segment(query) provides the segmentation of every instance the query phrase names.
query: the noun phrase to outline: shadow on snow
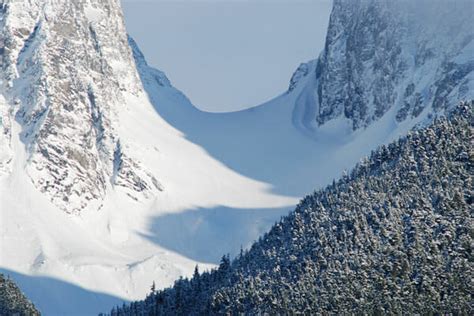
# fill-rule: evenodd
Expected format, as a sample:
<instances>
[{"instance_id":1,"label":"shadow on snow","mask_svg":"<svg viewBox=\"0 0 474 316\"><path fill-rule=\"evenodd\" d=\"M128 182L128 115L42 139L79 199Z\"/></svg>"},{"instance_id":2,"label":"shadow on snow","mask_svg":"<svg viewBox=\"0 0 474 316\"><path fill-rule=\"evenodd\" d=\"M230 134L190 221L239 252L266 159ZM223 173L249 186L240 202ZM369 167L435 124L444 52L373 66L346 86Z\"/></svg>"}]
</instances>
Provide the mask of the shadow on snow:
<instances>
[{"instance_id":1,"label":"shadow on snow","mask_svg":"<svg viewBox=\"0 0 474 316\"><path fill-rule=\"evenodd\" d=\"M241 249L249 246L264 233L278 220L290 211L290 207L266 209L239 209L220 206L213 208L201 208L188 210L184 213L163 215L153 219L150 229L153 233L144 237L162 246L199 262L218 263L223 254L237 255ZM184 227L177 232L176 227Z\"/></svg>"},{"instance_id":2,"label":"shadow on snow","mask_svg":"<svg viewBox=\"0 0 474 316\"><path fill-rule=\"evenodd\" d=\"M95 292L61 280L43 276L31 276L12 271L4 268L0 268L0 272L9 277L17 284L20 289L35 305L43 315L52 316L61 316L65 315L72 316L95 315L101 312L107 312L114 306L121 305L129 302L124 299L103 293ZM68 300L68 306L65 308L64 300ZM71 300L72 296L76 299ZM72 313L70 311L77 311Z\"/></svg>"}]
</instances>

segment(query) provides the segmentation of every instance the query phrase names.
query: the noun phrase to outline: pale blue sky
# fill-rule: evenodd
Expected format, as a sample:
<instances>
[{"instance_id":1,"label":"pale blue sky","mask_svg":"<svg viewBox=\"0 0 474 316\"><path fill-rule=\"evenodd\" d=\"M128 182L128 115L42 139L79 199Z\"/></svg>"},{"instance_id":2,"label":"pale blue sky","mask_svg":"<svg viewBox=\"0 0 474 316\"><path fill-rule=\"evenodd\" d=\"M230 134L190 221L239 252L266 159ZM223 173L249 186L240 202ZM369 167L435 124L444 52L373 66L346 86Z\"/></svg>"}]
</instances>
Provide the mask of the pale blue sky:
<instances>
[{"instance_id":1,"label":"pale blue sky","mask_svg":"<svg viewBox=\"0 0 474 316\"><path fill-rule=\"evenodd\" d=\"M331 0L276 0L272 1L258 0L232 0L210 1L188 0L171 1L161 0L122 0L128 31L140 46L150 64L166 73L174 85L188 96L195 105L202 109L210 111L232 111L260 104L284 92L287 88L291 75L300 63L317 57L323 47L331 6Z\"/></svg>"}]
</instances>

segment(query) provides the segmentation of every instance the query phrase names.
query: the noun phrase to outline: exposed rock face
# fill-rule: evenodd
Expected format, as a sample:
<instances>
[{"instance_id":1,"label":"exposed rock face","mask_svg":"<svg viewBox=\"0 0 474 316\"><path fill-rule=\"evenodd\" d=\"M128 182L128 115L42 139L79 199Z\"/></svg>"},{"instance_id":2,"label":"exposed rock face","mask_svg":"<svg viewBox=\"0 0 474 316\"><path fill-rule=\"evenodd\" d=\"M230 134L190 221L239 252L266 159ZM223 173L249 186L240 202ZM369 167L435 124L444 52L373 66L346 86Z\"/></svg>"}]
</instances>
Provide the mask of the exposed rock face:
<instances>
[{"instance_id":1,"label":"exposed rock face","mask_svg":"<svg viewBox=\"0 0 474 316\"><path fill-rule=\"evenodd\" d=\"M130 47L131 48L136 66L141 79L144 84L157 85L161 87L170 87L172 86L170 82L165 73L159 70L149 66L143 54L136 43L130 36L128 39Z\"/></svg>"},{"instance_id":2,"label":"exposed rock face","mask_svg":"<svg viewBox=\"0 0 474 316\"><path fill-rule=\"evenodd\" d=\"M11 162L13 157L13 153L11 147L11 124L9 112L8 113L9 108L6 104L4 98L0 95L0 175L10 172Z\"/></svg>"},{"instance_id":3,"label":"exposed rock face","mask_svg":"<svg viewBox=\"0 0 474 316\"><path fill-rule=\"evenodd\" d=\"M3 134L0 146L8 146L7 140L12 136L9 128L11 120L16 120L21 126L21 139L27 150L27 171L36 187L50 196L53 202L68 212L76 212L90 205L99 206L109 185L121 185L140 192L155 188L151 177L142 178L136 174L142 172L138 162L122 163L128 160L125 152L121 152L119 161L115 156L120 137L116 131L117 113L125 103L124 95L141 93L142 88L129 47L119 0L80 0L76 1L30 0L26 1L2 0L0 6L1 15L0 60L2 71L2 93L6 100L0 107L3 123Z\"/></svg>"},{"instance_id":4,"label":"exposed rock face","mask_svg":"<svg viewBox=\"0 0 474 316\"><path fill-rule=\"evenodd\" d=\"M292 76L289 87L288 92L292 92L301 81L301 79L305 77L309 74L310 70L310 63L303 63L299 65L299 66Z\"/></svg>"},{"instance_id":5,"label":"exposed rock face","mask_svg":"<svg viewBox=\"0 0 474 316\"><path fill-rule=\"evenodd\" d=\"M419 0L415 1L361 0L335 0L328 31L325 48L320 57L314 74L317 78L314 88L314 104L316 108L314 120L320 125L342 116L351 120L354 129L364 128L393 109L396 121L401 122L408 118L416 117L426 109L436 112L442 111L456 104L460 101L474 98L474 25L472 18L474 3L462 0L456 1L436 1Z\"/></svg>"}]
</instances>

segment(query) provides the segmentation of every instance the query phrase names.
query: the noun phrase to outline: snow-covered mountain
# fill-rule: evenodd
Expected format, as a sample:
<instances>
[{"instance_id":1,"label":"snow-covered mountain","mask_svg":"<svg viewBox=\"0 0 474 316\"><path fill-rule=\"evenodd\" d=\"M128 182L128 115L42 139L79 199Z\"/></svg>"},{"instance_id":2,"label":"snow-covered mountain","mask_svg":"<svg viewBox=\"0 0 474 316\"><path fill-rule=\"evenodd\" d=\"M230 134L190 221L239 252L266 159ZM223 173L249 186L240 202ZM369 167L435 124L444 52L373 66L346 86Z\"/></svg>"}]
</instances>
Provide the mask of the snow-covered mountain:
<instances>
[{"instance_id":1,"label":"snow-covered mountain","mask_svg":"<svg viewBox=\"0 0 474 316\"><path fill-rule=\"evenodd\" d=\"M21 126L21 140L26 148L27 172L35 186L52 200L54 204L68 212L78 212L90 205L99 208L104 198L107 186L120 185L130 190L132 195L161 190L158 180L141 167L138 161L130 158L121 141L117 128L117 114L125 103L124 94L137 94L141 86L128 45L119 2L108 0L76 1L42 1L5 1L2 5L2 82L2 93L6 102L3 106L5 129L9 129L12 120L16 120ZM10 131L5 131L6 138L11 138Z\"/></svg>"},{"instance_id":2,"label":"snow-covered mountain","mask_svg":"<svg viewBox=\"0 0 474 316\"><path fill-rule=\"evenodd\" d=\"M402 14L391 8L388 1L335 1L326 48L319 59L302 65L292 78L289 91L265 104L240 112L217 114L198 111L183 94L173 87L163 73L148 66L137 45L126 36L119 0L30 0L26 1L0 0L0 57L2 69L0 95L0 270L11 275L31 299L46 315L81 314L103 311L124 299L137 299L144 296L152 279L161 288L169 285L181 275L189 275L197 262L204 268L217 262L223 253L236 253L266 231L273 222L293 208L300 197L338 177L378 145L393 140L458 99L473 98L473 33L468 20L458 25L446 22L456 37L448 37L447 26L435 26L446 32L431 32L431 24L408 31ZM412 63L420 53L425 56L422 64ZM403 71L389 63L393 58L396 65L407 63ZM426 12L427 17L439 11L434 7ZM422 51L414 43L424 43Z\"/></svg>"},{"instance_id":3,"label":"snow-covered mountain","mask_svg":"<svg viewBox=\"0 0 474 316\"><path fill-rule=\"evenodd\" d=\"M380 119L390 112L394 112L397 123L413 119L431 112L439 113L457 104L460 99L471 99L474 95L473 87L474 75L474 50L472 12L474 12L474 2L464 0L448 1L434 0L399 1L379 0L335 0L329 24L325 47L318 60L316 68L312 74L316 79L311 87L314 95L303 105L309 116L306 123L308 128L315 128L333 120L343 118L348 120L354 129L363 128Z\"/></svg>"}]
</instances>

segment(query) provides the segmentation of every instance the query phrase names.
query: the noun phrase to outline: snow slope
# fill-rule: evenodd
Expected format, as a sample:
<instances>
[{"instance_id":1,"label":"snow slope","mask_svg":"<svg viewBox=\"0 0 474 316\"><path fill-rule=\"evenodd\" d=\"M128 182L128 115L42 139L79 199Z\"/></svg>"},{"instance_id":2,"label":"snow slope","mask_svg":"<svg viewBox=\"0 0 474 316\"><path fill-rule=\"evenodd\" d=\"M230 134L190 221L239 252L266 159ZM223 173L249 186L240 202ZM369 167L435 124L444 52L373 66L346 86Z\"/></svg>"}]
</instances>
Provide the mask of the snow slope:
<instances>
[{"instance_id":1,"label":"snow slope","mask_svg":"<svg viewBox=\"0 0 474 316\"><path fill-rule=\"evenodd\" d=\"M70 114L74 123L65 128L60 124L55 127L59 133L53 133L43 121L25 120L15 112L26 104L30 109L47 105L53 123L56 114L64 114L63 98L41 104L21 94L19 100L13 96L29 87L39 88L36 75L21 70L30 69L16 60L12 72L16 80L2 82L0 145L0 270L13 276L21 288L45 315L81 315L99 313L122 301L143 298L154 279L158 288L168 286L181 275L189 275L197 262L201 269L212 267L224 253L234 254L260 236L275 220L292 209L301 197L339 177L344 170L350 168L376 146L393 140L430 116L430 110L400 122L396 118L398 109L393 107L365 128L353 131L352 119L339 116L319 126L313 118L317 110L314 100L317 60L302 66L292 82L292 90L264 104L244 111L220 114L201 112L180 92L170 85L164 74L149 67L134 42L123 48L123 33L118 41L100 23L114 25L119 32L123 24L109 9L118 10L113 0L80 1L63 12L78 12L74 17L87 39L95 33L86 31L92 26L96 31L101 49L88 51L77 42L65 45L66 52L73 57L81 52L106 64L113 61L105 75L99 71L93 74L71 72L71 76L63 79L68 84L69 77L78 83L76 108ZM45 152L81 145L79 138L84 127L91 128L95 138L105 129L107 136L85 150L89 161L100 160L100 167L91 175L76 166L83 160L74 156L57 167ZM54 190L42 190L41 178L55 179L56 171L78 170L79 185L97 193L93 203L84 202L80 194L73 204L81 206L80 211L67 212L69 205L56 197L66 195L67 181L55 183ZM47 49L41 39L54 40L58 35L43 25L44 37L33 37L41 49L29 55L29 62L39 67L39 73L53 74L49 59L58 53ZM31 156L51 167L49 175L36 175ZM24 141L25 126L40 136ZM86 99L91 81L96 95L94 103ZM159 190L141 190L140 182L152 186L157 181ZM59 61L69 70L75 63L74 58ZM100 128L97 113L103 113L104 125ZM15 40L18 33L14 27L10 34ZM34 144L43 144L46 151L38 149ZM91 179L106 179L98 184ZM137 177L144 180L126 182ZM43 94L34 90L33 97ZM96 102L96 110L88 110ZM114 51L120 45L119 55Z\"/></svg>"}]
</instances>

